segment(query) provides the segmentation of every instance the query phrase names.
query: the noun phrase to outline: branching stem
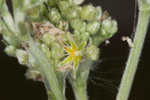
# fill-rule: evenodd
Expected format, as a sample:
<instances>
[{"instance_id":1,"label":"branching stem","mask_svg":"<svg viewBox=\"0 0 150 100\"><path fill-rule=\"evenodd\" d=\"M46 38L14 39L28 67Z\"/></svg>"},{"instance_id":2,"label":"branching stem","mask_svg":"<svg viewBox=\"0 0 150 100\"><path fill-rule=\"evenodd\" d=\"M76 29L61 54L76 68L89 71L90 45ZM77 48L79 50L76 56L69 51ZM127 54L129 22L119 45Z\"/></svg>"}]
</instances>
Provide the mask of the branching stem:
<instances>
[{"instance_id":1,"label":"branching stem","mask_svg":"<svg viewBox=\"0 0 150 100\"><path fill-rule=\"evenodd\" d=\"M144 43L144 42L146 35L149 22L150 12L150 10L146 9L144 9L146 4L146 6L148 5L143 2L145 1L139 0L139 15L137 27L134 39L133 48L131 48L129 56L126 67L125 66L125 70L122 78L120 87L119 92L117 95L117 96L116 100L128 100L129 95L133 81L133 80L135 76L138 64L142 50Z\"/></svg>"}]
</instances>

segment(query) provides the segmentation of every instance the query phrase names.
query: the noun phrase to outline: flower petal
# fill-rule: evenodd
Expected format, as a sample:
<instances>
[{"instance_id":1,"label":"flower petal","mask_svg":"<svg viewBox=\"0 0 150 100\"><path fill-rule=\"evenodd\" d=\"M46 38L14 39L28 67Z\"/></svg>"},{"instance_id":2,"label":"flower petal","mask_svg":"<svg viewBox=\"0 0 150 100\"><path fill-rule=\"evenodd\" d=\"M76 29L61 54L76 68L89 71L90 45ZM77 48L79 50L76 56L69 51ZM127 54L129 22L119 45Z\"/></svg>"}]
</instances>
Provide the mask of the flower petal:
<instances>
[{"instance_id":1,"label":"flower petal","mask_svg":"<svg viewBox=\"0 0 150 100\"><path fill-rule=\"evenodd\" d=\"M77 48L77 46L75 42L73 41L70 42L70 43L73 50L76 50Z\"/></svg>"},{"instance_id":2,"label":"flower petal","mask_svg":"<svg viewBox=\"0 0 150 100\"><path fill-rule=\"evenodd\" d=\"M62 64L66 64L72 61L72 56L69 56L63 60Z\"/></svg>"},{"instance_id":3,"label":"flower petal","mask_svg":"<svg viewBox=\"0 0 150 100\"><path fill-rule=\"evenodd\" d=\"M72 54L73 50L67 46L64 47L64 48L66 52L70 54L71 52Z\"/></svg>"}]
</instances>

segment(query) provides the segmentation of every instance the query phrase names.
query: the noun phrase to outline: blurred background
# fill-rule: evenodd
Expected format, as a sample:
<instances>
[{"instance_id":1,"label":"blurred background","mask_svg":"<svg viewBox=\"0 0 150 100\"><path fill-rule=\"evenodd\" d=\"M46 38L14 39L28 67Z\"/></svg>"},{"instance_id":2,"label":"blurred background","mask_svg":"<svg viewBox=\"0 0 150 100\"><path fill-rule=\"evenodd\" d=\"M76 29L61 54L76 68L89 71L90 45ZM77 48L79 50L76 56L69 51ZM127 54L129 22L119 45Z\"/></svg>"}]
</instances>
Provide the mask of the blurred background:
<instances>
[{"instance_id":1,"label":"blurred background","mask_svg":"<svg viewBox=\"0 0 150 100\"><path fill-rule=\"evenodd\" d=\"M88 82L88 90L89 100L115 100L115 98L123 71L124 69L127 57L128 57L129 47L127 43L121 40L122 36L128 36L132 38L133 38L135 28L135 24L133 23L136 23L135 17L137 19L135 11L137 11L136 8L135 10L136 6L135 0L85 0L85 4L89 3L90 1L94 6L100 5L103 9L108 11L112 17L118 21L118 25L119 29L118 33L111 39L110 40L110 44L105 45L107 44L103 43L100 47L101 49L101 53L100 60L94 65L96 65L91 72ZM1 41L0 44L0 100L47 100L47 97L46 92L43 83L34 81L29 79L26 79L25 75L24 75L27 69L25 66L23 66L19 65L16 59L11 57L9 57L3 52L4 48L4 43L3 45ZM132 89L129 100L149 100L150 98L149 94L150 88L150 77L149 79L150 73L150 63L149 59L150 53L149 54L150 48L150 30L148 30L148 35L147 35L142 55L140 59L140 61L137 72ZM74 100L73 95L71 88L69 84L67 84L67 90L66 95L68 98L68 100Z\"/></svg>"}]
</instances>

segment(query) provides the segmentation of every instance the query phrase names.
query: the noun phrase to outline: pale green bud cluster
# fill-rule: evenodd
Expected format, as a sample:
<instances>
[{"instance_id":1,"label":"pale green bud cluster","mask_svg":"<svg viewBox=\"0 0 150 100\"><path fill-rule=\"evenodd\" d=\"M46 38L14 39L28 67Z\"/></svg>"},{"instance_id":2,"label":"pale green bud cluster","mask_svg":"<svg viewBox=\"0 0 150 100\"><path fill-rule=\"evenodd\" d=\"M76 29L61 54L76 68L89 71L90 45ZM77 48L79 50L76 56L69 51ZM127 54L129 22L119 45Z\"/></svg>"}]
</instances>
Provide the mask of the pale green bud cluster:
<instances>
[{"instance_id":1,"label":"pale green bud cluster","mask_svg":"<svg viewBox=\"0 0 150 100\"><path fill-rule=\"evenodd\" d=\"M25 50L17 49L16 52L16 56L20 64L26 65L28 60L28 54Z\"/></svg>"},{"instance_id":2,"label":"pale green bud cluster","mask_svg":"<svg viewBox=\"0 0 150 100\"><path fill-rule=\"evenodd\" d=\"M89 22L87 25L87 32L88 32L92 35L96 34L99 30L100 28L100 23L96 21L92 22Z\"/></svg>"},{"instance_id":3,"label":"pale green bud cluster","mask_svg":"<svg viewBox=\"0 0 150 100\"><path fill-rule=\"evenodd\" d=\"M109 18L108 18L102 22L100 31L102 36L107 39L108 38L112 37L117 31L118 30L116 26L117 26L117 24L115 20L111 20L110 16Z\"/></svg>"},{"instance_id":4,"label":"pale green bud cluster","mask_svg":"<svg viewBox=\"0 0 150 100\"><path fill-rule=\"evenodd\" d=\"M97 17L97 15L96 8L92 5L87 5L83 6L80 13L81 15L80 16L82 20L93 21L95 21Z\"/></svg>"},{"instance_id":5,"label":"pale green bud cluster","mask_svg":"<svg viewBox=\"0 0 150 100\"><path fill-rule=\"evenodd\" d=\"M49 20L53 23L58 23L59 22L61 18L60 14L56 8L52 8L51 10L50 8L50 11L48 15L49 16Z\"/></svg>"},{"instance_id":6,"label":"pale green bud cluster","mask_svg":"<svg viewBox=\"0 0 150 100\"><path fill-rule=\"evenodd\" d=\"M48 46L52 45L52 42L53 44L56 40L56 38L52 35L48 33L45 33L42 37L42 39L40 40L44 41L42 42Z\"/></svg>"},{"instance_id":7,"label":"pale green bud cluster","mask_svg":"<svg viewBox=\"0 0 150 100\"><path fill-rule=\"evenodd\" d=\"M31 78L35 79L42 74L43 75L40 69L39 60L38 62L32 53L30 52L31 46L29 46L29 41L30 43L32 39L39 49L54 69L57 78L60 73L61 75L67 72L75 72L74 76L80 69L80 64L88 61L92 62L98 60L100 51L98 47L101 43L107 39L111 38L118 30L117 26L117 22L109 16L105 19L105 14L100 6L95 7L91 4L87 4L82 6L79 4L82 4L84 0L47 0L43 3L42 0L23 0L23 3L19 0L14 0L14 16L15 22L10 14L4 13L7 12L6 8L2 14L0 9L0 17L5 15L4 20L0 19L0 27L3 27L0 32L3 36L3 40L6 45L5 52L9 55L17 58L20 64L28 66L29 68L27 76ZM73 41L77 48L72 50L76 51L72 53L72 58L76 58L80 61L73 60L75 61L63 64L62 63L68 55L66 55L65 47L69 47L73 46ZM73 63L77 63L75 69ZM30 5L30 7L27 7L26 4ZM63 72L59 71L60 67Z\"/></svg>"},{"instance_id":8,"label":"pale green bud cluster","mask_svg":"<svg viewBox=\"0 0 150 100\"><path fill-rule=\"evenodd\" d=\"M92 60L95 61L98 59L99 55L99 48L98 48L94 45L89 45L87 48L86 52L88 57Z\"/></svg>"},{"instance_id":9,"label":"pale green bud cluster","mask_svg":"<svg viewBox=\"0 0 150 100\"><path fill-rule=\"evenodd\" d=\"M8 54L10 56L16 56L16 49L13 45L9 45L7 46L6 46L5 50L6 54Z\"/></svg>"}]
</instances>

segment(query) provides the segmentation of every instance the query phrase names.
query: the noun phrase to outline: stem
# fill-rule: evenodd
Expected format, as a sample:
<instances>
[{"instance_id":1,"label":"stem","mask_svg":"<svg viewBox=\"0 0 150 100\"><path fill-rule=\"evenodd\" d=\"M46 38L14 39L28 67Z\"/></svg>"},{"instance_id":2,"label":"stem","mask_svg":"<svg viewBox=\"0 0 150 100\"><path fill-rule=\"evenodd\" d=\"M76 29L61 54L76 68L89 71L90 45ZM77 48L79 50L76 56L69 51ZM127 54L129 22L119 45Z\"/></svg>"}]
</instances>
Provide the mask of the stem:
<instances>
[{"instance_id":1,"label":"stem","mask_svg":"<svg viewBox=\"0 0 150 100\"><path fill-rule=\"evenodd\" d=\"M86 84L78 85L77 86L78 82L75 86L74 84L74 88L73 86L74 89L76 100L88 100L87 97L87 93L86 90L87 92L86 87L87 85ZM84 83L86 83L85 81ZM81 83L81 82L80 81L80 83Z\"/></svg>"},{"instance_id":2,"label":"stem","mask_svg":"<svg viewBox=\"0 0 150 100\"><path fill-rule=\"evenodd\" d=\"M79 66L79 68L77 72L77 78L75 79L74 80L71 76L69 79L73 89L75 96L76 100L88 100L87 91L87 81L89 74L90 69L93 63L92 61L88 60L84 62Z\"/></svg>"},{"instance_id":3,"label":"stem","mask_svg":"<svg viewBox=\"0 0 150 100\"><path fill-rule=\"evenodd\" d=\"M45 56L35 43L31 40L29 42L30 49L29 47L29 52L31 52L32 56L36 59L40 67L40 70L44 73L47 80L50 88L52 92L53 93L55 98L57 99L55 100L65 100L65 96L63 94L61 90L60 85L59 83L53 67L52 67L48 61Z\"/></svg>"},{"instance_id":4,"label":"stem","mask_svg":"<svg viewBox=\"0 0 150 100\"><path fill-rule=\"evenodd\" d=\"M141 8L144 8L145 4L141 1L139 0L139 14L138 23L134 39L134 47L131 49L125 70L122 78L120 87L119 92L117 95L117 96L116 100L126 100L128 99L131 88L135 74L136 74L137 67L139 60L142 50L144 42L146 35L149 22L150 13L149 10L145 9L145 10Z\"/></svg>"}]
</instances>

